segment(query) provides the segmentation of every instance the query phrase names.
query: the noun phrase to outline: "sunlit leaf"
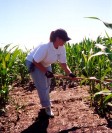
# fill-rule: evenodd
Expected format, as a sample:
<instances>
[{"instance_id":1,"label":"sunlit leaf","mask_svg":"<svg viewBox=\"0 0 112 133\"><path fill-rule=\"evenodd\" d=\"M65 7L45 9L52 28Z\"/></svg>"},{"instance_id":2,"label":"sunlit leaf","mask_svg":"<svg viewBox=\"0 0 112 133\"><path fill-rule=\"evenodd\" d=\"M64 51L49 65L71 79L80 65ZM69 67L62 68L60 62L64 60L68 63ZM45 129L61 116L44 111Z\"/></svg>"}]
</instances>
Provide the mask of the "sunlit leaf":
<instances>
[{"instance_id":1,"label":"sunlit leaf","mask_svg":"<svg viewBox=\"0 0 112 133\"><path fill-rule=\"evenodd\" d=\"M10 57L10 53L7 53L6 57L5 55L5 61L9 61Z\"/></svg>"},{"instance_id":2,"label":"sunlit leaf","mask_svg":"<svg viewBox=\"0 0 112 133\"><path fill-rule=\"evenodd\" d=\"M103 52L107 47L102 44L95 44L96 47L101 49Z\"/></svg>"},{"instance_id":3,"label":"sunlit leaf","mask_svg":"<svg viewBox=\"0 0 112 133\"><path fill-rule=\"evenodd\" d=\"M3 68L6 68L6 63L3 57L2 64Z\"/></svg>"},{"instance_id":4,"label":"sunlit leaf","mask_svg":"<svg viewBox=\"0 0 112 133\"><path fill-rule=\"evenodd\" d=\"M109 90L104 90L99 92L98 92L94 94L94 97L98 95L110 95L111 93L111 91Z\"/></svg>"},{"instance_id":5,"label":"sunlit leaf","mask_svg":"<svg viewBox=\"0 0 112 133\"><path fill-rule=\"evenodd\" d=\"M93 57L103 55L107 55L108 53L101 51L99 52L97 52L97 53L90 56L89 59L89 60Z\"/></svg>"}]
</instances>

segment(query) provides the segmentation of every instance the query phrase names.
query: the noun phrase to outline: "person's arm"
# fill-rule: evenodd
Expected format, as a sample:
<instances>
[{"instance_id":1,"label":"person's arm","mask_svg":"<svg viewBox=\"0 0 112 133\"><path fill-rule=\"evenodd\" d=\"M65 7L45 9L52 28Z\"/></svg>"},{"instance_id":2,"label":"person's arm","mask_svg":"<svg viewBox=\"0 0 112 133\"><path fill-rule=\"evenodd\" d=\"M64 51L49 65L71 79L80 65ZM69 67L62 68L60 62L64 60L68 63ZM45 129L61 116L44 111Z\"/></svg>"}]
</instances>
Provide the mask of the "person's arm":
<instances>
[{"instance_id":1,"label":"person's arm","mask_svg":"<svg viewBox=\"0 0 112 133\"><path fill-rule=\"evenodd\" d=\"M66 63L60 63L60 65L62 68L66 73L69 77L74 78L76 77L76 75L72 73L69 67Z\"/></svg>"},{"instance_id":2,"label":"person's arm","mask_svg":"<svg viewBox=\"0 0 112 133\"><path fill-rule=\"evenodd\" d=\"M66 63L60 63L61 68L65 71L68 76L71 72L72 73L69 67Z\"/></svg>"},{"instance_id":3,"label":"person's arm","mask_svg":"<svg viewBox=\"0 0 112 133\"><path fill-rule=\"evenodd\" d=\"M48 78L53 78L54 76L52 72L47 70L41 63L37 63L33 58L33 61L34 65L44 73L46 74L44 75Z\"/></svg>"},{"instance_id":4,"label":"person's arm","mask_svg":"<svg viewBox=\"0 0 112 133\"><path fill-rule=\"evenodd\" d=\"M47 70L41 63L37 63L33 58L33 61L34 65L38 68L44 73L48 72L47 71Z\"/></svg>"}]
</instances>

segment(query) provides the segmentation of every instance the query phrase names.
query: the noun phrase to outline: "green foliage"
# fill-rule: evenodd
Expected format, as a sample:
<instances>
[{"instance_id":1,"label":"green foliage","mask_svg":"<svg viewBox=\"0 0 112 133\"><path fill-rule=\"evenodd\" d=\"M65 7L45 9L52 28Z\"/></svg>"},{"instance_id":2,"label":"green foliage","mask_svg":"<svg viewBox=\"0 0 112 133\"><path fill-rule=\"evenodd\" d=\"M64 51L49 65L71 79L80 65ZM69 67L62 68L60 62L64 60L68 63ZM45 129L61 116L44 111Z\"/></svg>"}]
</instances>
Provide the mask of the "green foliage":
<instances>
[{"instance_id":1,"label":"green foliage","mask_svg":"<svg viewBox=\"0 0 112 133\"><path fill-rule=\"evenodd\" d=\"M27 70L25 64L26 52L24 52L21 50L16 46L15 46L11 48L10 49L11 44L6 45L3 49L0 49L0 105L5 104L8 100L8 95L11 88L10 85L12 85L12 83L18 79L19 76L20 78L20 79L22 83L26 81L27 78L25 77L29 77L27 75Z\"/></svg>"},{"instance_id":2,"label":"green foliage","mask_svg":"<svg viewBox=\"0 0 112 133\"><path fill-rule=\"evenodd\" d=\"M94 103L96 108L97 106L97 111L100 115L105 116L107 111L109 111L108 108L108 104L109 106L111 102L112 105L112 92L110 90L106 89L102 90L104 91L100 91L94 94Z\"/></svg>"},{"instance_id":3,"label":"green foliage","mask_svg":"<svg viewBox=\"0 0 112 133\"><path fill-rule=\"evenodd\" d=\"M91 101L91 103L93 103L97 105L99 110L101 109L102 110L106 108L108 103L110 103L112 94L103 96L103 98L102 99L102 94L96 94L105 89L104 80L107 79L112 79L112 45L111 47L112 42L112 38L106 33L106 37L104 38L103 38L99 36L95 41L89 39L83 38L85 39L81 42L75 44L71 44L67 43L65 46L66 50L67 63L72 71L72 72L76 74L77 77L81 77L85 78L81 81L82 84L86 84L90 85ZM25 84L29 78L30 78L28 72L27 74L27 69L25 65L25 60L29 50L25 52L20 49L16 46L12 48L10 48L10 44L8 44L2 49L0 49L0 104L3 103L7 102L10 89L13 82L19 79L20 83ZM63 73L61 74L65 74L63 70L60 67L58 63L52 65L53 72L58 74ZM90 80L91 77L95 77L100 82L96 83L95 80ZM110 87L108 84L107 88L112 88L112 86L110 83Z\"/></svg>"},{"instance_id":4,"label":"green foliage","mask_svg":"<svg viewBox=\"0 0 112 133\"><path fill-rule=\"evenodd\" d=\"M8 97L9 90L9 86L14 80L15 78L14 71L13 67L14 69L14 64L16 57L18 53L18 49L16 47L16 50L12 53L11 54L11 49L12 51L15 47L12 48L8 50L8 49L10 45L11 44L9 44L5 46L3 50L1 48L0 51L0 99L1 103L3 103L7 101Z\"/></svg>"},{"instance_id":5,"label":"green foliage","mask_svg":"<svg viewBox=\"0 0 112 133\"><path fill-rule=\"evenodd\" d=\"M21 82L22 83L26 83L29 78L28 72L25 64L25 60L28 52L25 52L20 49L19 48L19 53L16 59L15 64L16 69L15 69L17 76L17 77Z\"/></svg>"}]
</instances>

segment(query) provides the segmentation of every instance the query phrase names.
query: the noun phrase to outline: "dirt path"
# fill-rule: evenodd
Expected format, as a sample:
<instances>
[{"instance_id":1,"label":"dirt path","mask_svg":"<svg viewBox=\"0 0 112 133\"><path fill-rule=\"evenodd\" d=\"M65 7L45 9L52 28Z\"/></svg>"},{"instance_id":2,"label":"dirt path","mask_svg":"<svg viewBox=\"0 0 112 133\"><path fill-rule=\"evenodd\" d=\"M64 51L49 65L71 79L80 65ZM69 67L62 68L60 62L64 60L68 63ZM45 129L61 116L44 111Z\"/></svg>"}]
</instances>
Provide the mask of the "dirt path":
<instances>
[{"instance_id":1,"label":"dirt path","mask_svg":"<svg viewBox=\"0 0 112 133\"><path fill-rule=\"evenodd\" d=\"M6 112L7 113L2 116L0 116L0 133L112 133L112 129L109 128L107 122L104 118L99 118L99 116L98 115L94 113L93 109L89 106L89 98L88 87L86 86L81 87L77 86L75 89L73 88L66 89L66 91L60 88L60 89L53 90L50 94L51 99L53 104L53 108L52 109L55 115L56 116L52 119L48 119L46 116L42 116L44 112L42 110L39 114L40 106L39 101L36 90L30 91L22 87L16 87L11 91L10 96L10 102L7 106L6 108Z\"/></svg>"}]
</instances>

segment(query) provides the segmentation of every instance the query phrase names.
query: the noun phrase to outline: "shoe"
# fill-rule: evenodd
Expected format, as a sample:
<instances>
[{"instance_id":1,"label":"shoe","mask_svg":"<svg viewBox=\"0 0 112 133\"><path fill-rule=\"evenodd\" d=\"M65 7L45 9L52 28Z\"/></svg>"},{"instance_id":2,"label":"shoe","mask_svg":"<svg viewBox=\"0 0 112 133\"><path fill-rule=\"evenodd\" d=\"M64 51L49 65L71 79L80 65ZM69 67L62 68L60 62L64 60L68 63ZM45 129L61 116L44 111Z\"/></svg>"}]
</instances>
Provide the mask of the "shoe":
<instances>
[{"instance_id":1,"label":"shoe","mask_svg":"<svg viewBox=\"0 0 112 133\"><path fill-rule=\"evenodd\" d=\"M45 112L49 117L54 118L54 114L51 109L51 107L46 107L45 110Z\"/></svg>"}]
</instances>

